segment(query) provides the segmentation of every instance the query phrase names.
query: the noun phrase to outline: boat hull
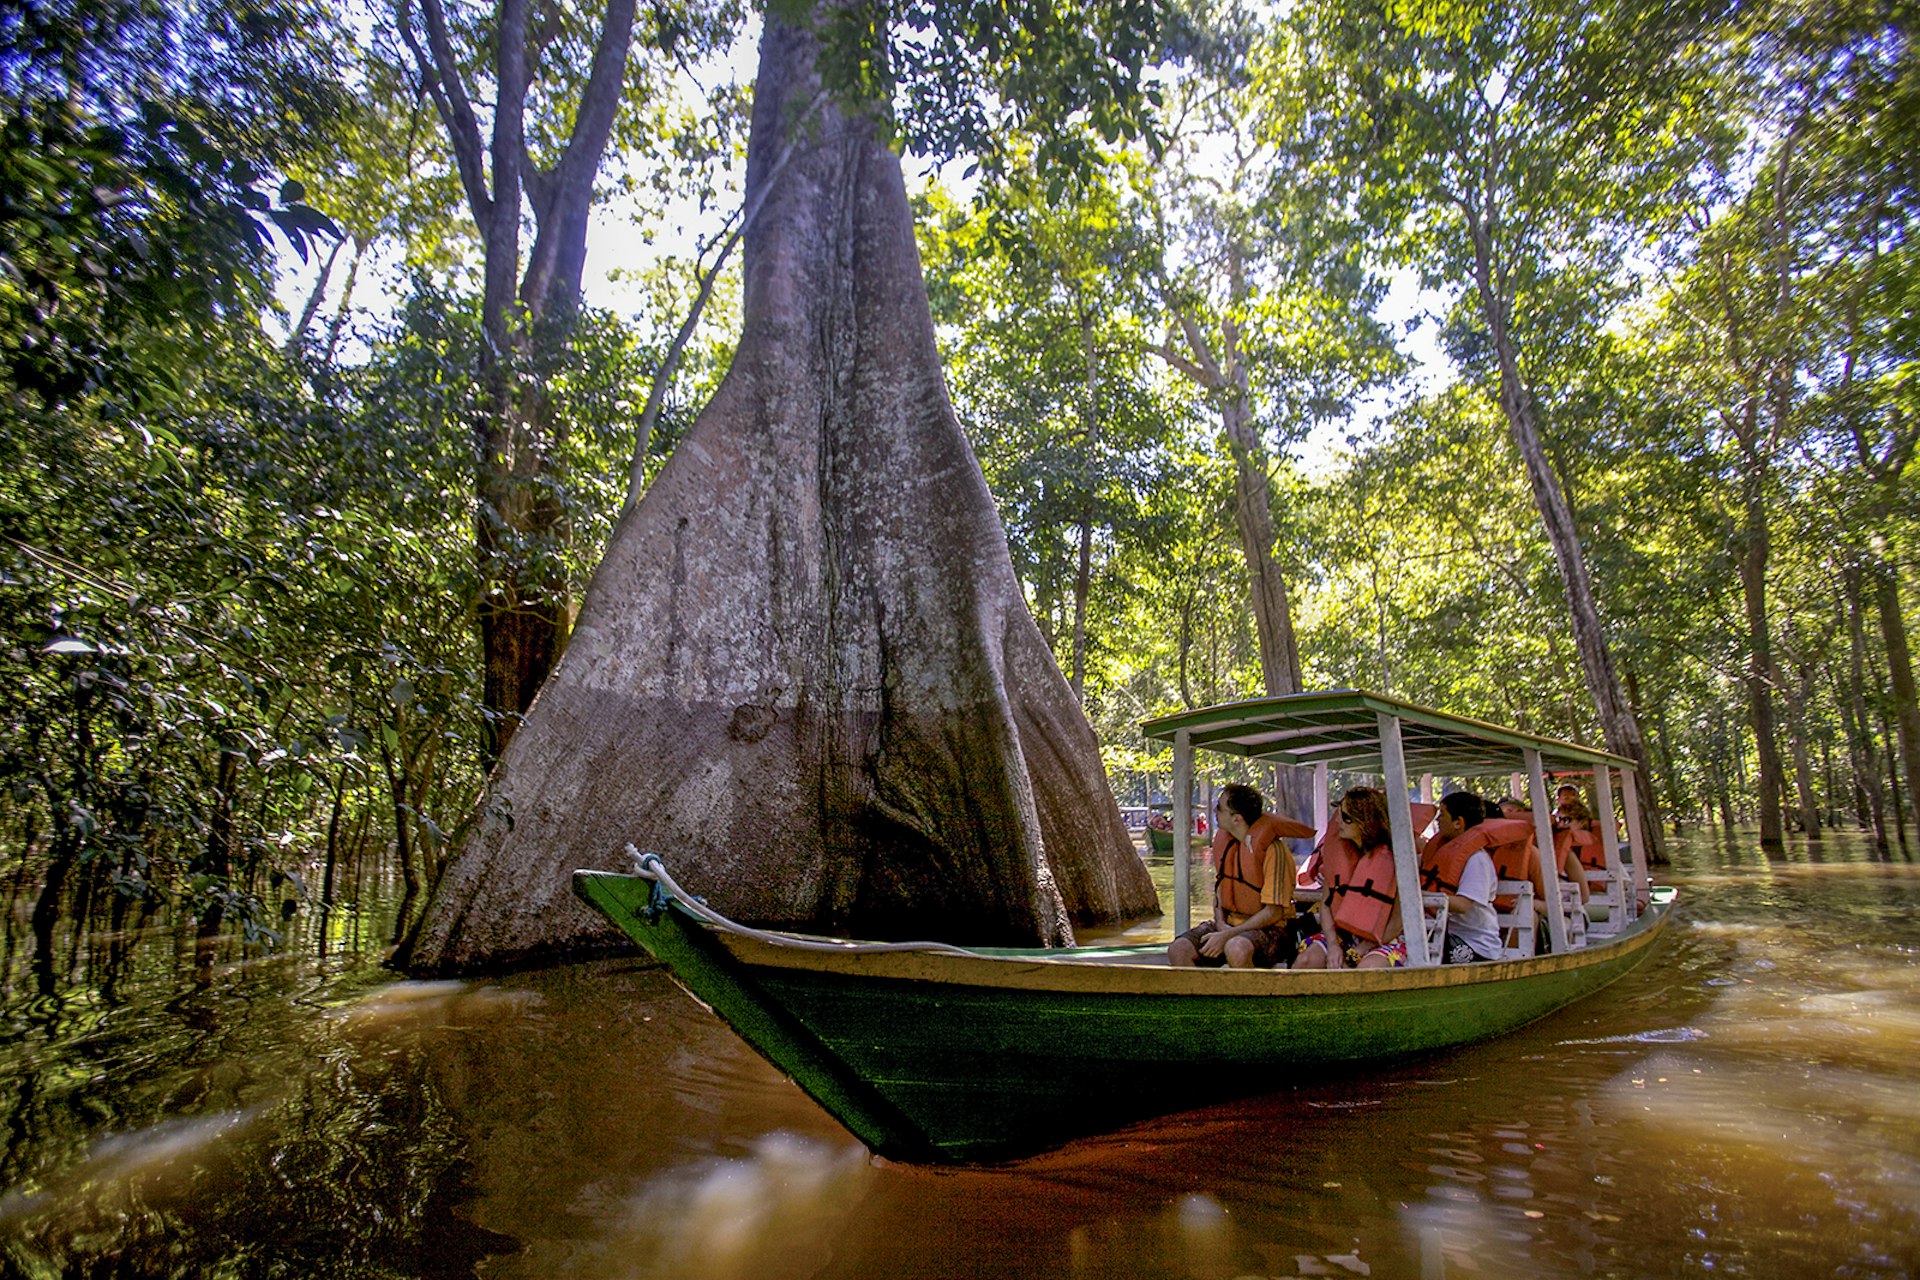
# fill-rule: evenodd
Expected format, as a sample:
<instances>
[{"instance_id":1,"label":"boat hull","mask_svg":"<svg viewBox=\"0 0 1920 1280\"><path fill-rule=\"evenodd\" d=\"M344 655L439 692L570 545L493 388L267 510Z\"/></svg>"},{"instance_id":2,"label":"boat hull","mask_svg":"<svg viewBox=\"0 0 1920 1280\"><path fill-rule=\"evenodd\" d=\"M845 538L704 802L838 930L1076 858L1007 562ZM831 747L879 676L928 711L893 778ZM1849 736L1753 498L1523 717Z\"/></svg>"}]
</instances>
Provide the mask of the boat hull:
<instances>
[{"instance_id":1,"label":"boat hull","mask_svg":"<svg viewBox=\"0 0 1920 1280\"><path fill-rule=\"evenodd\" d=\"M974 952L803 950L713 929L651 898L652 882L637 877L581 872L575 890L671 968L676 978L881 1155L907 1160L982 1161L1019 1155L1135 1119L1232 1095L1282 1088L1304 1075L1345 1064L1385 1062L1489 1038L1544 1016L1620 978L1645 956L1671 909L1659 902L1619 938L1566 955L1469 966L1354 972L1175 970L1159 962L1159 948Z\"/></svg>"}]
</instances>

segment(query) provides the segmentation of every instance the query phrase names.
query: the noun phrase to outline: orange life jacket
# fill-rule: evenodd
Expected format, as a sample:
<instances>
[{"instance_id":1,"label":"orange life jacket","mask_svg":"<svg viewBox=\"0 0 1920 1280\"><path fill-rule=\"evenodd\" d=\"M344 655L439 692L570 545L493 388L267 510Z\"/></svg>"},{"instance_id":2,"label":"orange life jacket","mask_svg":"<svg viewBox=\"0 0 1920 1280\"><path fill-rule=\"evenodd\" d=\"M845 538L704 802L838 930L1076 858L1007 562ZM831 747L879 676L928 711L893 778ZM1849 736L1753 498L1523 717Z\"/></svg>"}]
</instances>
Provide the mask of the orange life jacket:
<instances>
[{"instance_id":1,"label":"orange life jacket","mask_svg":"<svg viewBox=\"0 0 1920 1280\"><path fill-rule=\"evenodd\" d=\"M1544 895L1544 883L1539 879L1537 853L1533 845L1531 824L1524 819L1486 819L1450 841L1443 842L1437 834L1429 840L1422 854L1422 891L1456 893L1470 855L1481 850L1487 851L1500 878L1534 880L1537 895ZM1502 895L1495 900L1496 909L1509 910L1515 901L1512 895Z\"/></svg>"},{"instance_id":2,"label":"orange life jacket","mask_svg":"<svg viewBox=\"0 0 1920 1280\"><path fill-rule=\"evenodd\" d=\"M1481 825L1487 830L1490 840L1488 851L1494 862L1498 876L1505 880L1528 881L1532 883L1536 902L1544 900L1545 888L1532 821L1524 819L1490 819ZM1498 895L1493 904L1497 910L1511 910L1516 900L1513 895Z\"/></svg>"},{"instance_id":3,"label":"orange life jacket","mask_svg":"<svg viewBox=\"0 0 1920 1280\"><path fill-rule=\"evenodd\" d=\"M1246 918L1258 912L1263 905L1260 895L1263 884L1265 853L1270 846L1285 838L1312 834L1311 827L1271 814L1264 814L1250 827L1248 840L1244 843L1235 838L1223 827L1214 835L1210 856L1216 869L1216 892L1220 904L1230 917Z\"/></svg>"},{"instance_id":4,"label":"orange life jacket","mask_svg":"<svg viewBox=\"0 0 1920 1280\"><path fill-rule=\"evenodd\" d=\"M1604 849L1598 836L1584 828L1568 828L1557 832L1555 836L1556 860L1563 862L1569 846L1575 850L1583 866L1590 870L1607 871Z\"/></svg>"},{"instance_id":5,"label":"orange life jacket","mask_svg":"<svg viewBox=\"0 0 1920 1280\"><path fill-rule=\"evenodd\" d=\"M1332 912L1336 927L1348 933L1378 943L1390 941L1384 934L1397 901L1395 863L1390 845L1383 844L1361 855L1353 856L1351 842L1335 837L1347 853L1347 871L1332 884Z\"/></svg>"},{"instance_id":6,"label":"orange life jacket","mask_svg":"<svg viewBox=\"0 0 1920 1280\"><path fill-rule=\"evenodd\" d=\"M1438 811L1438 805L1422 802L1411 802L1409 806L1411 829L1416 839L1434 819Z\"/></svg>"},{"instance_id":7,"label":"orange life jacket","mask_svg":"<svg viewBox=\"0 0 1920 1280\"><path fill-rule=\"evenodd\" d=\"M1340 867L1342 850L1334 845L1346 846L1346 842L1339 836L1339 820L1337 814L1329 818L1327 829L1320 836L1298 871L1298 886L1304 888L1318 888L1328 883ZM1334 859L1329 862L1328 855L1330 848Z\"/></svg>"},{"instance_id":8,"label":"orange life jacket","mask_svg":"<svg viewBox=\"0 0 1920 1280\"><path fill-rule=\"evenodd\" d=\"M1467 862L1473 853L1485 848L1484 840L1475 827L1448 841L1437 833L1428 839L1421 852L1420 862L1422 892L1456 893Z\"/></svg>"}]
</instances>

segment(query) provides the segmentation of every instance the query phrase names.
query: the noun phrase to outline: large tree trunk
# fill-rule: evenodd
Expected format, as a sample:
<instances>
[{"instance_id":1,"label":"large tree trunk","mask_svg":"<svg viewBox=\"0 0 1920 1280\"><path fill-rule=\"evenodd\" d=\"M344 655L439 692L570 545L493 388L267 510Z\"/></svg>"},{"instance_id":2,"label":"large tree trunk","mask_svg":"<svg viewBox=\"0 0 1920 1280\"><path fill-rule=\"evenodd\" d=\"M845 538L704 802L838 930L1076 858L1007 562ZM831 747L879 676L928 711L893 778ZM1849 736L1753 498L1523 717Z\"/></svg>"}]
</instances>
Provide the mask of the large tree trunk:
<instances>
[{"instance_id":1,"label":"large tree trunk","mask_svg":"<svg viewBox=\"0 0 1920 1280\"><path fill-rule=\"evenodd\" d=\"M763 37L747 179L749 207L763 200L745 239L744 333L725 382L616 535L586 595L571 643L499 763L476 831L440 880L402 962L426 972L524 961L608 942L608 929L570 896L567 873L578 866L621 866L624 843L664 853L687 886L743 919L883 937L929 936L974 943L1052 943L1070 938L1068 919L1105 920L1154 911L1157 900L1106 783L1095 738L1026 608L992 500L947 399L899 164L869 121L843 114L820 93L813 37L769 14Z\"/></svg>"}]
</instances>

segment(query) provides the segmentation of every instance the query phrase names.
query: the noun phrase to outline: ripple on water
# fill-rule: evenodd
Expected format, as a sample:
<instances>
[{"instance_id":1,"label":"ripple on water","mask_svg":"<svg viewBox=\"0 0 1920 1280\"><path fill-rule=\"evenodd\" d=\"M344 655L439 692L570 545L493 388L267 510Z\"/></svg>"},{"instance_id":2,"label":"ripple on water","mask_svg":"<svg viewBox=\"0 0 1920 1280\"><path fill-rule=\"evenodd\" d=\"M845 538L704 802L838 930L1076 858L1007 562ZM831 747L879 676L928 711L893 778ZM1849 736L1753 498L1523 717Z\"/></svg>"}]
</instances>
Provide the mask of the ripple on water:
<instances>
[{"instance_id":1,"label":"ripple on water","mask_svg":"<svg viewBox=\"0 0 1920 1280\"><path fill-rule=\"evenodd\" d=\"M1682 1043L1707 1039L1707 1031L1692 1027L1674 1028L1654 1029L1640 1032L1595 1038L1561 1040L1561 1045L1582 1045L1628 1043Z\"/></svg>"},{"instance_id":2,"label":"ripple on water","mask_svg":"<svg viewBox=\"0 0 1920 1280\"><path fill-rule=\"evenodd\" d=\"M140 1129L101 1136L84 1159L38 1186L13 1188L0 1195L0 1226L10 1226L45 1213L78 1212L90 1205L126 1201L128 1205L154 1203L191 1188L202 1170L258 1119L264 1109L258 1106L206 1115L170 1118Z\"/></svg>"}]
</instances>

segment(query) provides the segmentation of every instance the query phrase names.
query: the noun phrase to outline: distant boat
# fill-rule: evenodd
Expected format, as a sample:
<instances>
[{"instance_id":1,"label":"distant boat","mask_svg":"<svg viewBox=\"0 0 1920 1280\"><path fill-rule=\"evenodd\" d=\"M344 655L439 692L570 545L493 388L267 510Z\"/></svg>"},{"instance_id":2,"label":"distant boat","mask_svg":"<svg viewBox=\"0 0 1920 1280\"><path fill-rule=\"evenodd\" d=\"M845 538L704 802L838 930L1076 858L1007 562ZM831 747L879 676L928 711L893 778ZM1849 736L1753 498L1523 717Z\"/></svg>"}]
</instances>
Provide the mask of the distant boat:
<instances>
[{"instance_id":1,"label":"distant boat","mask_svg":"<svg viewBox=\"0 0 1920 1280\"><path fill-rule=\"evenodd\" d=\"M910 1161L984 1161L1030 1153L1070 1138L1223 1097L1280 1089L1307 1071L1387 1062L1500 1035L1606 986L1642 961L1672 913L1673 893L1644 883L1615 895L1620 908L1606 930L1580 937L1561 912L1548 912L1554 952L1451 967L1431 964L1425 930L1408 931L1409 967L1370 971L1194 970L1166 966L1164 944L1046 949L962 948L934 942L864 943L750 929L721 916L678 885L660 858L647 854L634 875L576 871L574 891L670 968L676 979L881 1156ZM1256 758L1357 770L1369 764L1403 795L1410 766L1454 777L1508 771L1519 754L1537 780L1542 766L1591 770L1610 805L1610 772L1630 766L1608 753L1461 719L1376 695L1342 691L1233 704L1146 723L1145 733L1176 742L1176 797L1191 793L1191 751L1199 746ZM1393 834L1397 861L1417 865L1404 805ZM1176 928L1186 927L1186 867L1176 859ZM1608 840L1613 872L1626 885L1618 849ZM1421 911L1403 889L1403 910L1411 920ZM1400 884L1419 884L1403 867Z\"/></svg>"},{"instance_id":2,"label":"distant boat","mask_svg":"<svg viewBox=\"0 0 1920 1280\"><path fill-rule=\"evenodd\" d=\"M1156 852L1169 853L1173 851L1175 841L1173 831L1150 826L1146 828L1150 849Z\"/></svg>"}]
</instances>

